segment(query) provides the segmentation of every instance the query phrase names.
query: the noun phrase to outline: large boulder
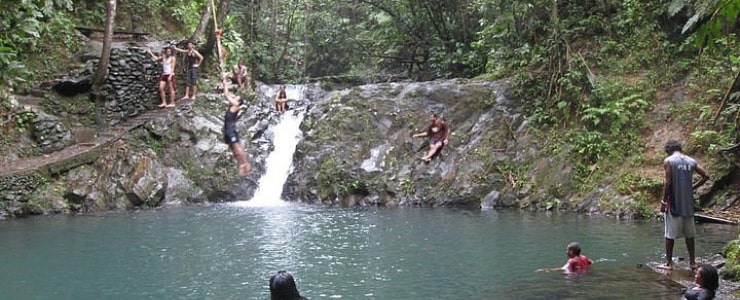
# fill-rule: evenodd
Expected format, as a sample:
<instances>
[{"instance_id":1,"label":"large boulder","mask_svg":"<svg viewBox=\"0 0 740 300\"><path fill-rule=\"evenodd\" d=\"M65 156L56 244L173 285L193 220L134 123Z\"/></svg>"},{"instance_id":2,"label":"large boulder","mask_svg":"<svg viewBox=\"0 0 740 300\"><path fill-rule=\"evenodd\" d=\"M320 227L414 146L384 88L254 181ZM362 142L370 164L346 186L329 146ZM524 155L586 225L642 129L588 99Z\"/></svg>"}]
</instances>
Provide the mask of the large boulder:
<instances>
[{"instance_id":1,"label":"large boulder","mask_svg":"<svg viewBox=\"0 0 740 300\"><path fill-rule=\"evenodd\" d=\"M104 156L92 166L84 166L71 170L67 175L67 189L65 196L74 211L97 211L115 209L128 209L138 207L156 207L164 200L167 189L168 181L167 174L154 153L148 149L132 149L126 146L125 142L118 141L114 146L109 156Z\"/></svg>"},{"instance_id":2,"label":"large boulder","mask_svg":"<svg viewBox=\"0 0 740 300\"><path fill-rule=\"evenodd\" d=\"M285 186L283 197L287 199L345 205L394 205L461 206L479 207L483 197L493 191L506 195L518 191L509 185L507 169L517 157L517 134L526 128L520 107L507 97L507 89L504 83L470 80L442 80L422 83L394 83L367 85L334 92L312 100L312 106L303 124L305 139L299 146L294 157L295 169ZM427 165L418 160L427 149L426 139L412 139L412 134L425 128L430 113L438 113L451 124L453 131L450 145L446 146L440 157Z\"/></svg>"}]
</instances>

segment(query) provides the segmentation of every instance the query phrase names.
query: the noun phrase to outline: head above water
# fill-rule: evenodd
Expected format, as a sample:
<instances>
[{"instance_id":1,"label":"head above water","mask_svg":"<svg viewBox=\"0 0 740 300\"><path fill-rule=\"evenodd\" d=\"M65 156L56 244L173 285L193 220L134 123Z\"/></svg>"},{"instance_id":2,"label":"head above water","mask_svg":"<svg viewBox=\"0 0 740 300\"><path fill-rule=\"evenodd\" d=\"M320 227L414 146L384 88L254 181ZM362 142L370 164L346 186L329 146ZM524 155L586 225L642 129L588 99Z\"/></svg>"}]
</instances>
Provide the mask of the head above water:
<instances>
[{"instance_id":1,"label":"head above water","mask_svg":"<svg viewBox=\"0 0 740 300\"><path fill-rule=\"evenodd\" d=\"M270 277L269 282L269 287L271 296L271 300L298 300L303 298L299 294L293 275L286 271L282 270Z\"/></svg>"},{"instance_id":2,"label":"head above water","mask_svg":"<svg viewBox=\"0 0 740 300\"><path fill-rule=\"evenodd\" d=\"M682 146L680 142L675 140L670 140L665 144L664 148L665 152L669 155L670 155L677 151L682 153Z\"/></svg>"},{"instance_id":3,"label":"head above water","mask_svg":"<svg viewBox=\"0 0 740 300\"><path fill-rule=\"evenodd\" d=\"M695 273L695 282L702 287L713 291L717 290L719 286L719 282L718 273L715 267L711 265L707 264L701 264L697 269Z\"/></svg>"},{"instance_id":4,"label":"head above water","mask_svg":"<svg viewBox=\"0 0 740 300\"><path fill-rule=\"evenodd\" d=\"M579 243L577 242L572 242L569 244L568 245L566 250L570 257L571 253L574 256L579 256L581 253L581 247Z\"/></svg>"}]
</instances>

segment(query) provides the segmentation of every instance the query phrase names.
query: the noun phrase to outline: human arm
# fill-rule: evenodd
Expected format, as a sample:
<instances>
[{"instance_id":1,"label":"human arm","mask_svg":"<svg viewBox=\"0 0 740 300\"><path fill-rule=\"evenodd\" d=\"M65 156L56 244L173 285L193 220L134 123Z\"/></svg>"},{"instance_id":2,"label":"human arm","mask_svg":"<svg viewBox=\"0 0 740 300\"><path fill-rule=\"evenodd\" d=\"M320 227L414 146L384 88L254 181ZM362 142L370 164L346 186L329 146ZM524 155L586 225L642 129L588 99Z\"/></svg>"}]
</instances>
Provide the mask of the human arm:
<instances>
[{"instance_id":1,"label":"human arm","mask_svg":"<svg viewBox=\"0 0 740 300\"><path fill-rule=\"evenodd\" d=\"M433 125L434 124L429 124L431 125L427 125L423 130L424 131L416 132L418 133L412 135L412 137L425 137L429 135L430 130Z\"/></svg>"},{"instance_id":2,"label":"human arm","mask_svg":"<svg viewBox=\"0 0 740 300\"><path fill-rule=\"evenodd\" d=\"M707 172L702 166L698 165L697 165L695 169L700 176L701 174L701 179L696 183L693 185L693 189L695 189L701 186L706 183L709 178L709 176Z\"/></svg>"},{"instance_id":3,"label":"human arm","mask_svg":"<svg viewBox=\"0 0 740 300\"><path fill-rule=\"evenodd\" d=\"M449 142L449 137L451 132L451 128L449 124L450 123L445 123L445 137L443 143L445 145L447 145Z\"/></svg>"},{"instance_id":4,"label":"human arm","mask_svg":"<svg viewBox=\"0 0 740 300\"><path fill-rule=\"evenodd\" d=\"M174 51L182 53L185 53L189 51L185 49L181 49L176 46L177 45L172 45L171 47Z\"/></svg>"},{"instance_id":5,"label":"human arm","mask_svg":"<svg viewBox=\"0 0 740 300\"><path fill-rule=\"evenodd\" d=\"M162 58L154 54L151 50L152 49L147 48L146 52L150 55L153 60L157 61L161 59Z\"/></svg>"},{"instance_id":6,"label":"human arm","mask_svg":"<svg viewBox=\"0 0 740 300\"><path fill-rule=\"evenodd\" d=\"M173 56L172 55L169 59L169 62L171 66L172 73L170 75L170 80L172 80L174 76L176 64L176 58Z\"/></svg>"},{"instance_id":7,"label":"human arm","mask_svg":"<svg viewBox=\"0 0 740 300\"><path fill-rule=\"evenodd\" d=\"M555 268L542 268L535 271L537 272L558 272L568 270L568 263L567 263L561 267Z\"/></svg>"},{"instance_id":8,"label":"human arm","mask_svg":"<svg viewBox=\"0 0 740 300\"><path fill-rule=\"evenodd\" d=\"M193 53L196 57L197 59L197 63L192 67L198 67L202 62L204 58L203 57L197 50L193 50Z\"/></svg>"},{"instance_id":9,"label":"human arm","mask_svg":"<svg viewBox=\"0 0 740 300\"><path fill-rule=\"evenodd\" d=\"M231 95L228 85L228 80L226 76L222 76L222 85L224 92L225 102L226 102L232 107L239 107L240 105L239 101L239 97L235 95Z\"/></svg>"},{"instance_id":10,"label":"human arm","mask_svg":"<svg viewBox=\"0 0 740 300\"><path fill-rule=\"evenodd\" d=\"M671 170L669 164L665 161L663 165L664 171L664 180L663 191L661 201L660 211L665 212L669 194L670 193L669 189L671 185L672 181Z\"/></svg>"}]
</instances>

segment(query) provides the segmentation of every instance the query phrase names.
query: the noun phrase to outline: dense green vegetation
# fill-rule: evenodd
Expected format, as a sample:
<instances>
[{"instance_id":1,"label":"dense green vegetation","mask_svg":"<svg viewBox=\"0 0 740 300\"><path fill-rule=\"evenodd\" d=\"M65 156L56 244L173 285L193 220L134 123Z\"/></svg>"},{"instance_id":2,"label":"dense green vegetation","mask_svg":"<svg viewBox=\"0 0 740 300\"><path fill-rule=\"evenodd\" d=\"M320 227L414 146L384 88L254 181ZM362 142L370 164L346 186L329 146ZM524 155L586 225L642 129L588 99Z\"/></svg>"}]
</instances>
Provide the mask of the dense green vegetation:
<instances>
[{"instance_id":1,"label":"dense green vegetation","mask_svg":"<svg viewBox=\"0 0 740 300\"><path fill-rule=\"evenodd\" d=\"M228 64L245 60L258 80L299 82L327 76L359 76L369 78L399 78L415 80L456 77L478 77L510 80L516 97L525 101L529 114L553 153L567 151L576 170L573 180L583 192L602 182L614 169L655 165L661 153L648 153L642 136L655 116L654 106L660 103L673 122L677 121L690 141L691 152L700 155L713 153L737 140L738 115L737 92L730 88L740 69L737 50L740 44L735 26L740 8L740 0L625 0L575 1L529 0L514 1L480 0L423 1L419 0L314 0L270 1L217 0L215 13L204 10L212 1L136 0L119 3L115 27L120 30L149 32L162 39L186 39L214 14L225 29L224 44L229 51ZM24 90L75 67L67 63L83 44L74 27L104 27L106 2L85 0L17 0L5 3L0 13L0 79L4 89ZM11 106L3 95L2 113L5 131L24 130L28 114ZM679 85L688 99L679 101L665 91ZM727 168L726 162L708 157L713 168ZM204 47L213 39L211 26L200 43ZM641 193L641 186L621 190ZM552 131L563 131L558 135L546 134ZM644 190L655 190L649 184Z\"/></svg>"}]
</instances>

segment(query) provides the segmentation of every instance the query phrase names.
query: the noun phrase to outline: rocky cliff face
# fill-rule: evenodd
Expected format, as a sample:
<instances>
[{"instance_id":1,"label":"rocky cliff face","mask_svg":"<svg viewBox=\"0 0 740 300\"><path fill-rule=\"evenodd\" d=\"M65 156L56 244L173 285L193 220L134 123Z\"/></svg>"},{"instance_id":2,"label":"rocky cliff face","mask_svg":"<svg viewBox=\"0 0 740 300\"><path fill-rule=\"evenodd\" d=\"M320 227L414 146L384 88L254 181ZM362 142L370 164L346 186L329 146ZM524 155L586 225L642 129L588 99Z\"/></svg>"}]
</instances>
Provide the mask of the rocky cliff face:
<instances>
[{"instance_id":1,"label":"rocky cliff face","mask_svg":"<svg viewBox=\"0 0 740 300\"><path fill-rule=\"evenodd\" d=\"M284 198L299 201L348 205L394 205L500 207L518 205L518 201L529 196L532 182L529 171L533 160L543 160L540 173L547 173L559 166L546 158L540 158L519 103L509 98L505 83L468 80L441 80L421 83L395 83L368 85L328 93L323 97L311 99L312 106L304 123L305 139L299 146L294 158L295 170L290 176L284 190ZM425 127L430 113L438 113L450 124L453 131L450 143L442 152L440 157L427 164L419 159L427 149L427 139L410 137Z\"/></svg>"},{"instance_id":2,"label":"rocky cliff face","mask_svg":"<svg viewBox=\"0 0 740 300\"><path fill-rule=\"evenodd\" d=\"M587 211L599 209L600 198L614 193L608 187L575 200L570 183L571 169L564 154L549 155L547 149L539 149L538 131L529 126L520 101L509 97L505 82L466 80L440 80L431 82L372 84L327 92L317 84L299 87L302 95L288 105L294 110L304 110L306 115L301 127L304 137L293 156L293 170L282 189L285 200L348 206L451 206L483 208L512 207L535 209L569 208ZM236 176L236 165L230 151L222 141L221 125L225 106L219 93L204 94L190 105L183 105L168 112L166 117L155 119L131 133L129 139L118 141L95 163L68 171L55 178L28 202L17 201L10 214L87 211L149 207L188 202L249 200L255 192L256 183L265 170L265 158L274 149L268 128L277 122L279 115L273 108L274 86L258 85L257 97L251 97L238 126L242 141L253 163L253 171L247 179ZM438 158L428 164L419 160L428 147L427 139L410 137L427 126L430 113L440 114L452 127L451 142Z\"/></svg>"}]
</instances>

